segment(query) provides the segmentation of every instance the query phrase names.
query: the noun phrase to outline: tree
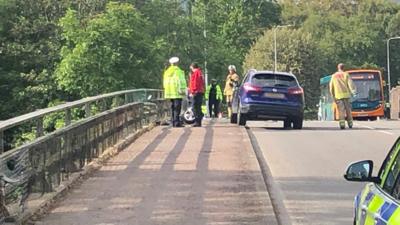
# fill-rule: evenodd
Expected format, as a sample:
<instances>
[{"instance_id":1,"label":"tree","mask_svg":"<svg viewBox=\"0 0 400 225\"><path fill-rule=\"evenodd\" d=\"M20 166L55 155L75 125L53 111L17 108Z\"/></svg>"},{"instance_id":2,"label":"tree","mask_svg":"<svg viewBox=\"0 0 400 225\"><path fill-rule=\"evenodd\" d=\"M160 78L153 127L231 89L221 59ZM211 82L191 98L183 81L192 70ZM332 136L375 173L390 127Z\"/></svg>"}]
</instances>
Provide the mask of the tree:
<instances>
[{"instance_id":1,"label":"tree","mask_svg":"<svg viewBox=\"0 0 400 225\"><path fill-rule=\"evenodd\" d=\"M51 100L56 97L56 90L51 74L55 63L58 59L59 47L59 40L57 36L57 28L55 21L65 12L66 1L46 0L31 1L15 0L1 0L0 5L1 18L0 25L0 84L5 94L0 102L0 120L8 118L28 112L32 111L37 108L46 107Z\"/></svg>"},{"instance_id":2,"label":"tree","mask_svg":"<svg viewBox=\"0 0 400 225\"><path fill-rule=\"evenodd\" d=\"M81 97L124 89L148 87L155 80L153 74L151 62L154 54L152 43L152 39L149 34L147 21L143 18L131 4L112 2L107 4L106 11L92 18L82 21L77 20L77 12L73 10L69 10L66 15L60 21L60 25L63 30L63 36L66 42L61 51L61 55L62 59L55 73L56 79L60 87L70 93L78 93Z\"/></svg>"},{"instance_id":3,"label":"tree","mask_svg":"<svg viewBox=\"0 0 400 225\"><path fill-rule=\"evenodd\" d=\"M388 29L394 31L396 26L393 23L396 14L400 10L400 5L389 1L381 0L349 0L344 1L334 0L311 0L307 1L283 0L282 6L283 10L282 14L284 23L294 24L311 33L322 53L321 69L320 74L326 74L333 73L337 63L341 62L346 64L348 68L363 68L373 66L383 70L386 66L386 42L388 35ZM392 70L397 70L397 66L393 66ZM396 55L393 55L393 60L396 60Z\"/></svg>"}]
</instances>

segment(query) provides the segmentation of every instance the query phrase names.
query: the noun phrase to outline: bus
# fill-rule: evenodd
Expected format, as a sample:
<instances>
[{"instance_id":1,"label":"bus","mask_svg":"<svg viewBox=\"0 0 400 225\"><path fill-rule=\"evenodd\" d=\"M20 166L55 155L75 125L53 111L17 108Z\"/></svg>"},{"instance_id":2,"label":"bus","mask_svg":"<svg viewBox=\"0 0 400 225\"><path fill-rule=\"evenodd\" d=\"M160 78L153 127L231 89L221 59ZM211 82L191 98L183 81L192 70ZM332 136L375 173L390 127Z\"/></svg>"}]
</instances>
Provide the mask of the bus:
<instances>
[{"instance_id":1,"label":"bus","mask_svg":"<svg viewBox=\"0 0 400 225\"><path fill-rule=\"evenodd\" d=\"M381 72L378 70L364 70L360 69L358 70L353 70L347 71L351 77L355 85L357 94L351 98L352 108L352 115L354 119L365 120L375 120L379 117L384 117L384 108L385 106L384 101L383 80ZM329 90L329 85L331 78L331 74L320 79L320 87L321 93L319 105L318 116L319 120L323 120L330 121L338 119L338 110Z\"/></svg>"}]
</instances>

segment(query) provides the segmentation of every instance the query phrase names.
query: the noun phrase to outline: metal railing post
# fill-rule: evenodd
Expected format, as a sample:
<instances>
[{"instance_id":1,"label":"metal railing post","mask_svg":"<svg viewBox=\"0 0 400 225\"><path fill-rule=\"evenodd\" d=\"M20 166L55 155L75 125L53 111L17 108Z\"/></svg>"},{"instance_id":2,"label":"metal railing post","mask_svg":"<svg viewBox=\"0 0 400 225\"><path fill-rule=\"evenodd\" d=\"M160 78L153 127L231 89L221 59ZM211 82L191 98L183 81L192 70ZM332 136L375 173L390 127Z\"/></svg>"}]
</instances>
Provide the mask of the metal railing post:
<instances>
[{"instance_id":1,"label":"metal railing post","mask_svg":"<svg viewBox=\"0 0 400 225\"><path fill-rule=\"evenodd\" d=\"M91 116L91 107L90 103L86 103L85 106L85 118L87 118Z\"/></svg>"},{"instance_id":2,"label":"metal railing post","mask_svg":"<svg viewBox=\"0 0 400 225\"><path fill-rule=\"evenodd\" d=\"M101 100L100 104L100 108L101 112L103 112L107 110L107 102L106 98L105 98Z\"/></svg>"},{"instance_id":3,"label":"metal railing post","mask_svg":"<svg viewBox=\"0 0 400 225\"><path fill-rule=\"evenodd\" d=\"M36 124L36 138L40 137L44 135L43 121L43 117L41 117L37 119Z\"/></svg>"},{"instance_id":4,"label":"metal railing post","mask_svg":"<svg viewBox=\"0 0 400 225\"><path fill-rule=\"evenodd\" d=\"M67 126L71 124L71 109L66 109L65 112L65 126Z\"/></svg>"},{"instance_id":5,"label":"metal railing post","mask_svg":"<svg viewBox=\"0 0 400 225\"><path fill-rule=\"evenodd\" d=\"M127 92L125 95L125 104L128 104L129 102L129 96Z\"/></svg>"},{"instance_id":6,"label":"metal railing post","mask_svg":"<svg viewBox=\"0 0 400 225\"><path fill-rule=\"evenodd\" d=\"M9 212L6 206L6 202L5 191L6 182L0 177L0 216L3 216L5 218L10 216Z\"/></svg>"},{"instance_id":7,"label":"metal railing post","mask_svg":"<svg viewBox=\"0 0 400 225\"><path fill-rule=\"evenodd\" d=\"M4 147L5 149L4 142L4 133L1 129L0 131L0 154L4 152Z\"/></svg>"}]
</instances>

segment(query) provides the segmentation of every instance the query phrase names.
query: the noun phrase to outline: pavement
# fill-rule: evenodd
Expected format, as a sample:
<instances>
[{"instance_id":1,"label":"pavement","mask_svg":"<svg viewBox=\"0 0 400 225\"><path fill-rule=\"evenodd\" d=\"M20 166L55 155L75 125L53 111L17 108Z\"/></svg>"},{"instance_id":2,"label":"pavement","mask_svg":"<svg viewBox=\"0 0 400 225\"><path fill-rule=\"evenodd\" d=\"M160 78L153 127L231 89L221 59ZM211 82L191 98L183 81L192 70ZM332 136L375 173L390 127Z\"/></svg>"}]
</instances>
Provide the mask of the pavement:
<instances>
[{"instance_id":1,"label":"pavement","mask_svg":"<svg viewBox=\"0 0 400 225\"><path fill-rule=\"evenodd\" d=\"M48 214L34 224L47 225L156 225L181 224L194 225L219 224L240 225L249 224L253 225L262 224L273 225L277 224L270 200L256 157L245 129L230 124L226 121L215 123L215 121L205 121L205 126L201 128L187 127L183 128L157 127L145 134L118 155L109 161L98 171L80 185L74 188Z\"/></svg>"},{"instance_id":2,"label":"pavement","mask_svg":"<svg viewBox=\"0 0 400 225\"><path fill-rule=\"evenodd\" d=\"M363 121L356 121L353 129L340 130L337 122L305 121L303 130L284 130L282 122L249 122L248 125L256 138L278 190L283 195L283 203L289 215L293 225L332 225L353 224L353 203L354 197L366 183L344 181L343 175L347 167L351 162L369 159L374 160L374 174L376 175L387 153L400 134L400 121L386 121L382 120L373 122Z\"/></svg>"}]
</instances>

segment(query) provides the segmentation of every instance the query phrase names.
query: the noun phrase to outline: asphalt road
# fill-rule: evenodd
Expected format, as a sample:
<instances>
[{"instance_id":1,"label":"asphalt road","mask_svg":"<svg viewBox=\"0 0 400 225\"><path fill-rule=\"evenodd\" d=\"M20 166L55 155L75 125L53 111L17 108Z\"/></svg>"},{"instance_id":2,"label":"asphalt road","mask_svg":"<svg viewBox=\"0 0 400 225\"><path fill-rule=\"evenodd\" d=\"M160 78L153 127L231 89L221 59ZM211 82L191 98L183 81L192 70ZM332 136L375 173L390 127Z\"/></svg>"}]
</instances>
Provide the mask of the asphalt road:
<instances>
[{"instance_id":1,"label":"asphalt road","mask_svg":"<svg viewBox=\"0 0 400 225\"><path fill-rule=\"evenodd\" d=\"M337 122L329 122L311 121L305 122L303 130L282 130L283 124L279 122L249 122L248 125L255 136L272 174L273 180L283 199L283 204L286 209L293 224L316 224L321 225L342 224L352 224L353 218L353 198L360 191L364 184L344 181L343 174L348 164L354 161L369 159L375 161L374 174L378 172L381 164L389 149L400 134L400 122L384 120L371 122L356 122L353 129L339 130Z\"/></svg>"}]
</instances>

